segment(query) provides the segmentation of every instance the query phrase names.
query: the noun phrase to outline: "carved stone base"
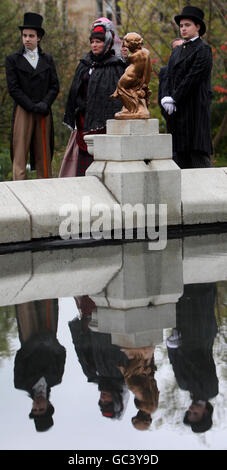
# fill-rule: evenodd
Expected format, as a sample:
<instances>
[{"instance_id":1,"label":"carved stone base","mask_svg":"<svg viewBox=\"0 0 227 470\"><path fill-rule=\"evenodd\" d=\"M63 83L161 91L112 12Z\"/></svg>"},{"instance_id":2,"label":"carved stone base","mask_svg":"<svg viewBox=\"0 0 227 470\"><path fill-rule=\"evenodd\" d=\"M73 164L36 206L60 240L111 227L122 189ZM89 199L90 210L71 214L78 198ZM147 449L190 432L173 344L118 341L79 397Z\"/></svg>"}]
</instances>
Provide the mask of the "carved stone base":
<instances>
[{"instance_id":1,"label":"carved stone base","mask_svg":"<svg viewBox=\"0 0 227 470\"><path fill-rule=\"evenodd\" d=\"M123 106L122 110L114 115L114 118L120 120L142 119L150 119L150 114L149 112L144 105L141 105L136 113L129 112L129 110Z\"/></svg>"},{"instance_id":2,"label":"carved stone base","mask_svg":"<svg viewBox=\"0 0 227 470\"><path fill-rule=\"evenodd\" d=\"M114 118L118 120L139 119L150 119L150 114L149 112L145 113L147 112L139 113L141 112L135 113L133 114L128 112L120 111L120 112L115 114Z\"/></svg>"}]
</instances>

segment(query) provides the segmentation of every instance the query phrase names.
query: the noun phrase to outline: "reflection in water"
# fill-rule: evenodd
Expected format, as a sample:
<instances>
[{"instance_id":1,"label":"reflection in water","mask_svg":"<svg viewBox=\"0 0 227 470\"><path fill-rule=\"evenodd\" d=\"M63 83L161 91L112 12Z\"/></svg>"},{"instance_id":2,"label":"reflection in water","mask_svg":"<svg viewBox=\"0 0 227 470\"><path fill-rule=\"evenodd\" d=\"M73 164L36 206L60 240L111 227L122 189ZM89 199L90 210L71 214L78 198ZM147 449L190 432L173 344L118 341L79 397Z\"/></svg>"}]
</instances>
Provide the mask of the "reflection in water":
<instances>
[{"instance_id":1,"label":"reflection in water","mask_svg":"<svg viewBox=\"0 0 227 470\"><path fill-rule=\"evenodd\" d=\"M116 449L119 444L128 448L136 449L140 430L146 430L143 434L143 448L150 448L150 438L159 442L161 448L171 448L173 441L178 443L182 436L186 436L181 448L189 440L201 448L202 439L213 439L217 432L224 433L219 423L224 423L225 383L224 355L225 339L217 330L215 300L217 295L216 282L223 280L222 297L226 292L227 266L226 260L227 234L217 242L217 237L177 240L169 240L165 250L153 252L149 251L145 242L120 246L91 247L75 250L61 250L43 253L26 253L27 264L22 266L22 252L15 259L10 255L1 257L0 305L16 305L16 315L21 347L15 357L14 381L16 389L26 390L32 400L31 421L24 415L24 432L29 434L30 445L40 441L36 430L51 430L47 433L48 445L57 447L57 442L63 442L66 447L75 432L83 446L99 445L97 436L94 445L94 429L100 428L106 447L114 436ZM19 400L26 404L27 397L11 387L16 410ZM170 441L160 438L159 430L163 435L170 425L172 434ZM61 305L70 300L70 309L66 311ZM36 439L30 440L29 423ZM58 311L58 295L61 299L60 318ZM84 420L84 407L89 415L89 420ZM0 332L5 317L0 315ZM3 376L7 368L7 364L0 369ZM204 438L204 434L209 428L212 433ZM227 310L221 311L219 306L219 312L223 318ZM72 382L76 370L76 387ZM14 275L21 266L21 275ZM56 300L39 300L46 297ZM56 410L53 427L54 405ZM166 346L163 336L168 337ZM7 426L8 421L3 421L3 426ZM7 382L4 376L4 388ZM85 376L88 383L83 382Z\"/></svg>"},{"instance_id":2,"label":"reflection in water","mask_svg":"<svg viewBox=\"0 0 227 470\"><path fill-rule=\"evenodd\" d=\"M149 429L152 419L151 414L155 412L158 406L159 392L157 387L157 383L154 377L156 369L154 361L154 347L142 347L140 348L131 348L123 349L128 359L128 362L126 366L121 366L120 369L124 375L127 386L133 392L135 396L134 402L137 409L139 410L136 416L132 418L132 423L137 430L145 430Z\"/></svg>"},{"instance_id":3,"label":"reflection in water","mask_svg":"<svg viewBox=\"0 0 227 470\"><path fill-rule=\"evenodd\" d=\"M66 353L65 349L58 341L56 337L58 321L58 301L55 299L24 303L16 306L16 316L21 347L17 352L15 359L14 374L14 382L15 388L25 390L28 392L33 401L31 410L29 417L34 420L35 426L37 431L47 431L53 424L53 420L54 408L49 399L51 387L55 386L61 382L64 371Z\"/></svg>"},{"instance_id":4,"label":"reflection in water","mask_svg":"<svg viewBox=\"0 0 227 470\"><path fill-rule=\"evenodd\" d=\"M79 362L89 382L97 383L100 395L98 404L104 417L120 419L125 411L129 393L127 389L131 390L135 396L135 405L139 410L136 416L132 418L132 423L139 430L148 429L152 420L151 415L157 407L159 394L154 376L156 368L154 362L154 347L120 349L120 347L111 343L111 335L93 331L89 327L92 312L96 310L96 305L89 296L80 296L75 299L82 319L76 318L69 323L69 327L71 332L73 341Z\"/></svg>"},{"instance_id":5,"label":"reflection in water","mask_svg":"<svg viewBox=\"0 0 227 470\"><path fill-rule=\"evenodd\" d=\"M217 333L217 325L215 315L216 286L213 282L209 284L203 284L185 285L183 294L176 306L176 327L173 331L172 335L167 339L168 355L178 384L181 389L189 391L192 402L184 417L184 423L190 425L193 432L204 432L211 428L212 422L213 406L209 403L209 399L214 398L218 393L218 382L214 360L212 351L215 337Z\"/></svg>"},{"instance_id":6,"label":"reflection in water","mask_svg":"<svg viewBox=\"0 0 227 470\"><path fill-rule=\"evenodd\" d=\"M128 399L128 392L125 386L124 379L119 367L120 364L125 362L126 357L119 347L111 344L111 335L92 331L89 327L89 323L91 319L91 313L96 309L96 305L89 296L80 296L75 299L82 319L76 318L69 323L69 326L78 359L85 375L87 376L88 382L96 383L100 392L100 396L98 404L104 417L119 419L124 414Z\"/></svg>"}]
</instances>

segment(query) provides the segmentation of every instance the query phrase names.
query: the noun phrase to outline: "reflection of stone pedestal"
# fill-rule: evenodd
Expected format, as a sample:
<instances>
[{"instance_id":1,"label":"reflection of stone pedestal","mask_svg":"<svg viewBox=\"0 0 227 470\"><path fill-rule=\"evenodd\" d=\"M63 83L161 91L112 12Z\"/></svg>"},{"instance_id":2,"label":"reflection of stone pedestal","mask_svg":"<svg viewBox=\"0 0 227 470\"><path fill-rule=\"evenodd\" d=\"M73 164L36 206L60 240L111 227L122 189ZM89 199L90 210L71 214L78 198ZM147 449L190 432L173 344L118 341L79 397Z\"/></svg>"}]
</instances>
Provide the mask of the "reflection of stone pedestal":
<instances>
[{"instance_id":1,"label":"reflection of stone pedestal","mask_svg":"<svg viewBox=\"0 0 227 470\"><path fill-rule=\"evenodd\" d=\"M183 293L182 253L181 240L169 240L165 250L149 252L147 242L128 244L122 245L122 268L109 283L104 291L97 296L92 296L98 310L92 316L91 328L97 331L111 334L112 342L120 346L137 347L155 345L163 341L163 329L172 327L176 325L175 312L175 306L179 298Z\"/></svg>"},{"instance_id":2,"label":"reflection of stone pedestal","mask_svg":"<svg viewBox=\"0 0 227 470\"><path fill-rule=\"evenodd\" d=\"M97 308L97 311L93 317L93 329L103 333L111 333L112 342L121 346L127 346L131 347L136 346L147 346L154 345L162 341L163 333L163 329L173 327L175 326L175 304L166 304L153 307L149 306L145 307L133 308L125 310L121 309L101 308Z\"/></svg>"},{"instance_id":3,"label":"reflection of stone pedestal","mask_svg":"<svg viewBox=\"0 0 227 470\"><path fill-rule=\"evenodd\" d=\"M103 135L91 135L85 137L88 147L89 152L94 155L94 161L86 172L86 176L96 176L101 179L104 184L122 206L128 203L132 205L139 204L147 205L148 204L168 204L167 215L168 225L176 225L181 224L181 172L179 168L172 160L172 139L170 134L159 134L158 123L158 119L149 119L147 120L126 120L124 121L112 120L107 121L107 134ZM133 225L136 226L135 220Z\"/></svg>"}]
</instances>

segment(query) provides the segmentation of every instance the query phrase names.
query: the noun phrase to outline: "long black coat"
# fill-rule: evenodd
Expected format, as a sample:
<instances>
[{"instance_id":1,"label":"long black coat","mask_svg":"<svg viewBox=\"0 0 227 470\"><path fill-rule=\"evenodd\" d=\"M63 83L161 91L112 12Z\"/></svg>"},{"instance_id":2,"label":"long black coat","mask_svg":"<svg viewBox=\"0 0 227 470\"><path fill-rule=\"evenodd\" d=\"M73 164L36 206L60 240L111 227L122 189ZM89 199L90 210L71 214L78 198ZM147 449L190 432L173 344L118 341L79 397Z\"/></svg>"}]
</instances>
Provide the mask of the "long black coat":
<instances>
[{"instance_id":1,"label":"long black coat","mask_svg":"<svg viewBox=\"0 0 227 470\"><path fill-rule=\"evenodd\" d=\"M84 131L90 131L105 128L107 119L113 119L116 112L120 111L123 105L119 99L111 99L110 95L114 93L118 82L124 71L126 66L122 60L114 55L113 56L111 51L100 60L98 62L92 52L87 54L81 59L79 64L76 69L74 78L70 90L66 106L64 118L64 122L72 131L75 127L76 119L77 115L80 111L85 114ZM84 77L89 74L88 88L84 95L83 83ZM89 69L94 69L90 75Z\"/></svg>"},{"instance_id":2,"label":"long black coat","mask_svg":"<svg viewBox=\"0 0 227 470\"><path fill-rule=\"evenodd\" d=\"M59 93L59 84L55 65L51 55L44 53L39 47L39 59L36 69L34 69L23 55L24 51L24 46L18 51L11 54L6 57L6 75L9 92L14 101L27 111L32 113L33 104L43 101L50 107Z\"/></svg>"},{"instance_id":3,"label":"long black coat","mask_svg":"<svg viewBox=\"0 0 227 470\"><path fill-rule=\"evenodd\" d=\"M43 101L50 107L56 98L59 92L59 83L55 66L53 59L51 55L43 52L38 46L39 58L36 69L34 69L23 55L25 49L22 47L18 51L7 56L5 65L6 69L6 76L9 93L14 101L14 114L17 105L19 105L28 112L32 112L34 104ZM54 133L53 124L52 122L51 141L51 151L53 156L54 138ZM13 161L12 144L11 146L11 157ZM31 149L31 155L33 154L32 147Z\"/></svg>"},{"instance_id":4,"label":"long black coat","mask_svg":"<svg viewBox=\"0 0 227 470\"><path fill-rule=\"evenodd\" d=\"M210 131L210 120L211 86L212 53L210 47L199 38L188 42L185 49L184 44L174 49L169 60L168 67L168 80L167 89L163 91L163 96L170 96L175 100L177 111L173 113L173 150L179 152L184 151L199 150L212 155L212 147Z\"/></svg>"},{"instance_id":5,"label":"long black coat","mask_svg":"<svg viewBox=\"0 0 227 470\"><path fill-rule=\"evenodd\" d=\"M45 377L49 388L61 383L64 370L66 355L66 350L59 342L53 332L47 331L35 335L22 345L22 347L18 350L15 358L14 373L14 382L15 388L25 390L32 394L32 388L37 381L43 376Z\"/></svg>"},{"instance_id":6,"label":"long black coat","mask_svg":"<svg viewBox=\"0 0 227 470\"><path fill-rule=\"evenodd\" d=\"M166 91L165 91L168 86L168 66L162 66L160 70L159 74L159 78L158 99L158 103L160 107L161 112L163 116L166 121L167 131L167 133L173 133L173 115L169 115L165 110L161 104L161 98L165 96Z\"/></svg>"},{"instance_id":7,"label":"long black coat","mask_svg":"<svg viewBox=\"0 0 227 470\"><path fill-rule=\"evenodd\" d=\"M168 353L178 385L181 389L190 391L192 399L197 400L208 400L214 397L218 394L218 379L216 373L216 369L212 350L215 337L217 333L217 325L215 315L216 286L213 282L209 284L184 285L184 294L180 299L176 306L176 312L177 316L176 321L177 330L181 333L181 344L177 349L168 348Z\"/></svg>"}]
</instances>

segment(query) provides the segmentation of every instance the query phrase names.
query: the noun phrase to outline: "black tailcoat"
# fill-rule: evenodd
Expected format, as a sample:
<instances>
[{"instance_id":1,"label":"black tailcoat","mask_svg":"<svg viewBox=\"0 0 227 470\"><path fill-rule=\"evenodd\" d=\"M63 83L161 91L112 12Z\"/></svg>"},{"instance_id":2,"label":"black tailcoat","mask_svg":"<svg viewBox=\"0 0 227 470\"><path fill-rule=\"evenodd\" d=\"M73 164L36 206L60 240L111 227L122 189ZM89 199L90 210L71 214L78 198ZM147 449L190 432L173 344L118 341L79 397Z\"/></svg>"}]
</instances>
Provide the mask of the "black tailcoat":
<instances>
[{"instance_id":1,"label":"black tailcoat","mask_svg":"<svg viewBox=\"0 0 227 470\"><path fill-rule=\"evenodd\" d=\"M177 152L196 150L212 154L212 147L210 131L210 120L211 86L212 52L210 47L199 38L189 42L178 47L174 48L168 63L168 84L163 96L170 96L175 100L177 111L173 113L173 149Z\"/></svg>"},{"instance_id":2,"label":"black tailcoat","mask_svg":"<svg viewBox=\"0 0 227 470\"><path fill-rule=\"evenodd\" d=\"M215 363L213 357L213 346L215 337L217 333L217 326L215 314L216 286L213 282L209 284L184 285L184 294L179 300L176 306L176 324L178 332L181 333L181 344L177 349L168 348L168 353L178 385L181 389L189 391L192 399L207 401L218 394L218 381Z\"/></svg>"},{"instance_id":3,"label":"black tailcoat","mask_svg":"<svg viewBox=\"0 0 227 470\"><path fill-rule=\"evenodd\" d=\"M53 59L51 55L43 52L40 47L38 47L39 59L36 69L34 69L23 55L25 48L24 50L24 45L20 50L7 56L6 59L6 77L10 96L13 98L15 104L14 108L14 112L17 105L19 105L28 112L32 112L34 104L43 101L48 105L49 109L59 93L59 83L55 66ZM52 124L51 146L52 155L53 153L54 137L53 124ZM12 144L11 146L11 156L13 161ZM31 156L32 154L32 144L31 142Z\"/></svg>"}]
</instances>

